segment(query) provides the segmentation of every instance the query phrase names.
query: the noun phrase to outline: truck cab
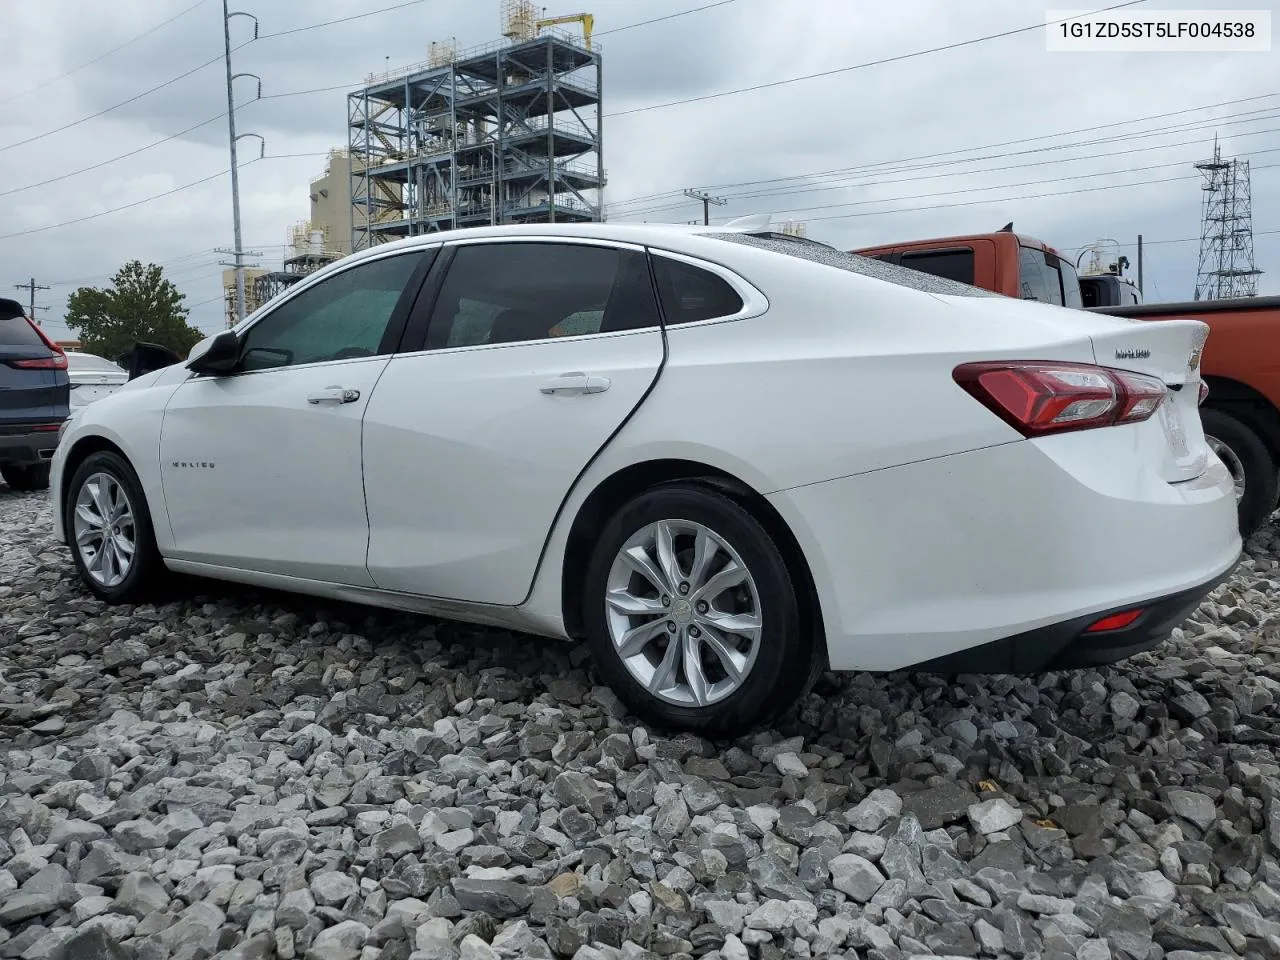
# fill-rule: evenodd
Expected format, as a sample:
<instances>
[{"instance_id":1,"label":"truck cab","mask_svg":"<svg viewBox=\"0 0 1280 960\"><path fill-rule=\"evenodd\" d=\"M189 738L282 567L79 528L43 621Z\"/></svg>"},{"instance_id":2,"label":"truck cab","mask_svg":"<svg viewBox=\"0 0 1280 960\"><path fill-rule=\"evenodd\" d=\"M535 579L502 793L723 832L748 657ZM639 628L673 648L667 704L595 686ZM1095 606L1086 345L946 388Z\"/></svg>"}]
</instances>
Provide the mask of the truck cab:
<instances>
[{"instance_id":1,"label":"truck cab","mask_svg":"<svg viewBox=\"0 0 1280 960\"><path fill-rule=\"evenodd\" d=\"M1019 298L1078 308L1084 307L1077 271L1071 263L1043 241L1013 232L1010 226L1000 232L939 238L856 249L849 252L878 259Z\"/></svg>"}]
</instances>

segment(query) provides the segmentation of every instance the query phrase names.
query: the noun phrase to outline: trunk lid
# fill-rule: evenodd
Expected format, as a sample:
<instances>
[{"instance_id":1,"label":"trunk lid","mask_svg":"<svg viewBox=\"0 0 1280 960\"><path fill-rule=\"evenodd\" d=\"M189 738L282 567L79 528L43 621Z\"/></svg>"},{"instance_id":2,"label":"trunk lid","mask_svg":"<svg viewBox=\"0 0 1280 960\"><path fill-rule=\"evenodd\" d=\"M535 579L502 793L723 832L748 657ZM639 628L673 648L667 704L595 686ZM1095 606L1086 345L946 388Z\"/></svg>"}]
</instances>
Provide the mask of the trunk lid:
<instances>
[{"instance_id":1,"label":"trunk lid","mask_svg":"<svg viewBox=\"0 0 1280 960\"><path fill-rule=\"evenodd\" d=\"M1153 417L1135 426L1152 456L1158 458L1160 475L1169 483L1194 479L1203 473L1208 463L1209 450L1205 440L1199 414L1200 358L1209 330L1208 324L1192 319L1172 319L1158 322L1122 321L1111 329L1092 331L1090 337L1094 344L1095 360L1099 365L1148 375L1160 379L1169 388L1167 397Z\"/></svg>"}]
</instances>

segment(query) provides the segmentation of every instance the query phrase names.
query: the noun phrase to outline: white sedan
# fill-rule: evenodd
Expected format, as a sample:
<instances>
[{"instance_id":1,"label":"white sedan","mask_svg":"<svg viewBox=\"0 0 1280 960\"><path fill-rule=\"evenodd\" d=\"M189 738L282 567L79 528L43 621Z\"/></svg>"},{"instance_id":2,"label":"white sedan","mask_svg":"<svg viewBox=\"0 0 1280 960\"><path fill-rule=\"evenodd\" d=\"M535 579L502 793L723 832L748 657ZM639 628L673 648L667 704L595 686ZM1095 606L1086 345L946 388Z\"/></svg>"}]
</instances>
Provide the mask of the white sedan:
<instances>
[{"instance_id":1,"label":"white sedan","mask_svg":"<svg viewBox=\"0 0 1280 960\"><path fill-rule=\"evenodd\" d=\"M588 642L600 674L643 720L723 736L762 723L793 702L823 669L1023 672L1113 661L1157 644L1236 563L1240 549L1231 476L1206 445L1198 416L1199 356L1207 328L1197 321L1136 322L1008 298L792 238L740 228L597 224L492 227L423 235L358 252L317 272L231 329L199 343L185 361L146 374L72 416L52 464L55 525L89 590L108 601L133 601L166 569Z\"/></svg>"},{"instance_id":2,"label":"white sedan","mask_svg":"<svg viewBox=\"0 0 1280 960\"><path fill-rule=\"evenodd\" d=\"M66 353L70 386L70 405L73 409L103 399L128 382L128 372L112 361L96 355L69 350Z\"/></svg>"}]
</instances>

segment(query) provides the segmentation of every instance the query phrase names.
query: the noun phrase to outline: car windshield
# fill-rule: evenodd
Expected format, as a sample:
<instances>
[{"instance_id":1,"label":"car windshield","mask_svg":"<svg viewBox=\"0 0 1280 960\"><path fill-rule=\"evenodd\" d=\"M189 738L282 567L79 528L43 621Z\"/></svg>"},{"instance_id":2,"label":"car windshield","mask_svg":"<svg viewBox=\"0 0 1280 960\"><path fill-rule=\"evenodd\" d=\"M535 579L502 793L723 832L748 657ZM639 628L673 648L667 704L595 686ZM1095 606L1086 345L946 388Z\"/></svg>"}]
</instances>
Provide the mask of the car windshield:
<instances>
[{"instance_id":1,"label":"car windshield","mask_svg":"<svg viewBox=\"0 0 1280 960\"><path fill-rule=\"evenodd\" d=\"M746 245L856 273L936 295L975 297L995 297L1000 295L977 287L855 254L847 253L816 241L796 242L801 238L789 237L784 241L772 236L712 231L701 235L717 239Z\"/></svg>"}]
</instances>

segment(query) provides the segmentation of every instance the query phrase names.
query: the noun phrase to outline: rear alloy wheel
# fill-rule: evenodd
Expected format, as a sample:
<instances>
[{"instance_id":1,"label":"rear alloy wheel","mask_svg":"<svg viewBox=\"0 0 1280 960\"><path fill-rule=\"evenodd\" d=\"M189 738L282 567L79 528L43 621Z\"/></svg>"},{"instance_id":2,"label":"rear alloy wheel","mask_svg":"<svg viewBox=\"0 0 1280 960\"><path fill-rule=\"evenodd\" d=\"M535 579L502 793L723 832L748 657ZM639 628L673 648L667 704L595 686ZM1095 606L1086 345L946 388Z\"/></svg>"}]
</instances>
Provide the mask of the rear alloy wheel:
<instances>
[{"instance_id":1,"label":"rear alloy wheel","mask_svg":"<svg viewBox=\"0 0 1280 960\"><path fill-rule=\"evenodd\" d=\"M0 475L13 491L20 492L26 492L47 489L50 475L50 465L46 463L20 465L7 465L0 468Z\"/></svg>"},{"instance_id":2,"label":"rear alloy wheel","mask_svg":"<svg viewBox=\"0 0 1280 960\"><path fill-rule=\"evenodd\" d=\"M751 514L736 502L708 489L683 484L658 487L629 502L605 527L589 563L584 594L584 621L597 666L615 691L639 717L654 724L721 736L734 734L772 718L800 694L808 678L811 658L803 639L796 591L780 550Z\"/></svg>"},{"instance_id":3,"label":"rear alloy wheel","mask_svg":"<svg viewBox=\"0 0 1280 960\"><path fill-rule=\"evenodd\" d=\"M126 602L138 599L161 578L165 570L155 543L150 515L138 480L132 468L117 454L105 451L90 455L75 472L69 485L64 505L64 523L76 568L85 585L98 597L109 602Z\"/></svg>"},{"instance_id":4,"label":"rear alloy wheel","mask_svg":"<svg viewBox=\"0 0 1280 960\"><path fill-rule=\"evenodd\" d=\"M1280 492L1280 479L1275 462L1263 442L1247 423L1218 409L1201 409L1201 418L1206 441L1227 467L1235 486L1240 532L1246 537L1256 530L1275 509Z\"/></svg>"}]
</instances>

